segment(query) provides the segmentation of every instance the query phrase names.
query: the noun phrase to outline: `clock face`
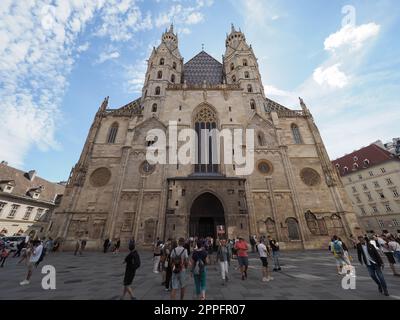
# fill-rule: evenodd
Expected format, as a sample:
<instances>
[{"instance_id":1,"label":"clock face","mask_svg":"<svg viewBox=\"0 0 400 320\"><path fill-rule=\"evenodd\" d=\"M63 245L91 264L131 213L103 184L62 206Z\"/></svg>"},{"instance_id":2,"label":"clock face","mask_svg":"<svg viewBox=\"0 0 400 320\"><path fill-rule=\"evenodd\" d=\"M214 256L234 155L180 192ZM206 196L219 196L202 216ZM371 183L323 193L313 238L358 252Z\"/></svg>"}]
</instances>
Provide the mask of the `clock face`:
<instances>
[{"instance_id":1,"label":"clock face","mask_svg":"<svg viewBox=\"0 0 400 320\"><path fill-rule=\"evenodd\" d=\"M155 167L156 166L152 165L147 161L143 162L143 163L141 167L141 171L146 174L150 174L154 171Z\"/></svg>"}]
</instances>

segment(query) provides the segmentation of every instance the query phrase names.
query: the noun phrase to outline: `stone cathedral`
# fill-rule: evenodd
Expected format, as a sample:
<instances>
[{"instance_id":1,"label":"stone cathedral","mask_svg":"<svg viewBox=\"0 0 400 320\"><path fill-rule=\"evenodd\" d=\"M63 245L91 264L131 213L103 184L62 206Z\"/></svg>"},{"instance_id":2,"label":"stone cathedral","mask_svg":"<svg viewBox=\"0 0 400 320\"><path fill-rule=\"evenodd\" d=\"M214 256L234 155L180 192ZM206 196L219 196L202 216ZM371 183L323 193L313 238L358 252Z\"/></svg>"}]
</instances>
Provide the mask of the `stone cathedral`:
<instances>
[{"instance_id":1,"label":"stone cathedral","mask_svg":"<svg viewBox=\"0 0 400 320\"><path fill-rule=\"evenodd\" d=\"M301 110L291 110L267 98L262 83L257 59L251 45L247 44L245 35L233 27L226 39L226 50L221 63L203 50L185 64L179 51L178 38L172 27L162 35L161 44L153 50L149 59L141 97L119 108L109 108L107 97L96 114L79 160L71 172L61 206L54 215L51 230L53 237L62 237L65 247L73 247L77 238L86 238L88 248L100 248L105 238L120 238L123 243L133 236L141 246L151 245L157 237L161 239L198 236L217 236L217 226L223 226L224 236L230 238L241 236L247 239L251 235L270 235L281 243L281 248L292 249L326 248L329 239L334 233L344 238L361 232L351 205L336 171L332 166L319 132L311 114L304 102L300 99ZM197 163L193 164L150 164L146 159L146 150L153 142L146 133L153 128L169 132L170 121L175 121L178 129L254 129L254 170L247 176L238 176L234 164Z\"/></svg>"}]
</instances>

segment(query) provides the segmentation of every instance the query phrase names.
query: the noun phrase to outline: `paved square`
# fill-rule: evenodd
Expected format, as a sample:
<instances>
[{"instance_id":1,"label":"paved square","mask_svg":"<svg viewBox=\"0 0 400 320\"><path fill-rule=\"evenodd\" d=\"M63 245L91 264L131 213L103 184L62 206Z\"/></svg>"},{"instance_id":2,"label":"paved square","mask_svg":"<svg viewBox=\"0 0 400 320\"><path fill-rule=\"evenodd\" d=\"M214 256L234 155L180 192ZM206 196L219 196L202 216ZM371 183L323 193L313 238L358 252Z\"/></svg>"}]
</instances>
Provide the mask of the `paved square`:
<instances>
[{"instance_id":1,"label":"paved square","mask_svg":"<svg viewBox=\"0 0 400 320\"><path fill-rule=\"evenodd\" d=\"M329 252L317 251L308 251L304 252L282 252L282 272L273 272L274 280L266 283L261 282L261 263L256 254L251 254L247 281L241 281L236 259L230 267L231 279L227 286L222 286L220 278L219 268L215 265L208 266L207 287L207 300L283 299L297 299L310 300L327 299L331 300L352 299L400 299L400 277L393 276L385 259L385 266L384 273L388 286L390 297L386 297L378 293L376 285L368 275L366 268L355 262L357 275L356 290L344 290L341 286L342 277L336 274L335 261ZM69 252L50 254L35 271L30 285L22 287L18 283L23 280L26 273L26 267L16 264L18 259L10 258L6 261L4 268L0 268L0 300L15 299L21 300L32 299L83 299L87 300L96 299L108 300L119 299L122 292L122 284L125 267L123 261L126 253L120 253L116 255L109 253L105 254L98 252L85 252L83 256L75 256ZM152 273L152 253L144 251L140 251L142 266L137 272L133 285L135 295L138 299L155 300L169 300L169 295L161 284L161 275ZM56 290L43 290L41 286L41 268L45 265L53 265L56 269ZM194 299L194 286L193 281L189 276L187 290L186 299ZM351 252L352 257L356 259L356 252Z\"/></svg>"}]
</instances>

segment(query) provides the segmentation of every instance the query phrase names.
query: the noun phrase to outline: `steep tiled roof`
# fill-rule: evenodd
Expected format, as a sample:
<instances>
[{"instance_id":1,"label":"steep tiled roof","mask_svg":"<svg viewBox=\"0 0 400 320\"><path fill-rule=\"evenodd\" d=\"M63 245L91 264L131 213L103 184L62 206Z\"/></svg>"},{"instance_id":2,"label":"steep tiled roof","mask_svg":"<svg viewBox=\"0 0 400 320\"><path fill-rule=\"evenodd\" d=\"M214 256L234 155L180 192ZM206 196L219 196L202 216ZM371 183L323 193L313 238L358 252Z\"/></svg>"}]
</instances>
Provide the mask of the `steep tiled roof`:
<instances>
[{"instance_id":1,"label":"steep tiled roof","mask_svg":"<svg viewBox=\"0 0 400 320\"><path fill-rule=\"evenodd\" d=\"M395 160L400 161L399 159L394 156L386 150L374 144L371 144L352 153L332 161L332 164L338 169L341 176L344 176L348 174L368 168L372 166L377 165L389 160Z\"/></svg>"},{"instance_id":2,"label":"steep tiled roof","mask_svg":"<svg viewBox=\"0 0 400 320\"><path fill-rule=\"evenodd\" d=\"M215 85L223 83L223 65L204 51L202 51L190 60L184 65L184 81L189 85L201 85L205 80L207 84Z\"/></svg>"},{"instance_id":3,"label":"steep tiled roof","mask_svg":"<svg viewBox=\"0 0 400 320\"><path fill-rule=\"evenodd\" d=\"M44 179L37 176L31 181L28 176L26 172L16 169L5 164L1 162L0 167L0 181L5 180L12 180L16 183L11 193L13 195L27 198L32 199L26 192L34 190L40 186L45 187L41 190L39 201L54 202L56 194L63 194L65 187L57 183L50 182ZM6 194L8 193L3 193L0 191L1 194Z\"/></svg>"}]
</instances>

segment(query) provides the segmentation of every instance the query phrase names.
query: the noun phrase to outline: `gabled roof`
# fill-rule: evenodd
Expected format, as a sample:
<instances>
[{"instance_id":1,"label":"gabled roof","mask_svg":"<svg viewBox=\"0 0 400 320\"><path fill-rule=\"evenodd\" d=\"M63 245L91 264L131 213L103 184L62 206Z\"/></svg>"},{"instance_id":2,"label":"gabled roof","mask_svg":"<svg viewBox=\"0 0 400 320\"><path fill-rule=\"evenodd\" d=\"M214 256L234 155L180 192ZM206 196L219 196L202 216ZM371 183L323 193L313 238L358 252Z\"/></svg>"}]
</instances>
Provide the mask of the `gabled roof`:
<instances>
[{"instance_id":1,"label":"gabled roof","mask_svg":"<svg viewBox=\"0 0 400 320\"><path fill-rule=\"evenodd\" d=\"M184 65L184 81L189 85L201 85L205 80L207 84L215 85L223 83L223 66L221 63L204 51L202 51L194 57L185 64Z\"/></svg>"},{"instance_id":2,"label":"gabled roof","mask_svg":"<svg viewBox=\"0 0 400 320\"><path fill-rule=\"evenodd\" d=\"M345 176L354 172L369 168L369 167L380 164L389 160L400 160L387 151L374 144L368 146L360 149L342 157L332 161L332 164L338 169L341 176ZM365 160L369 160L365 162Z\"/></svg>"}]
</instances>

